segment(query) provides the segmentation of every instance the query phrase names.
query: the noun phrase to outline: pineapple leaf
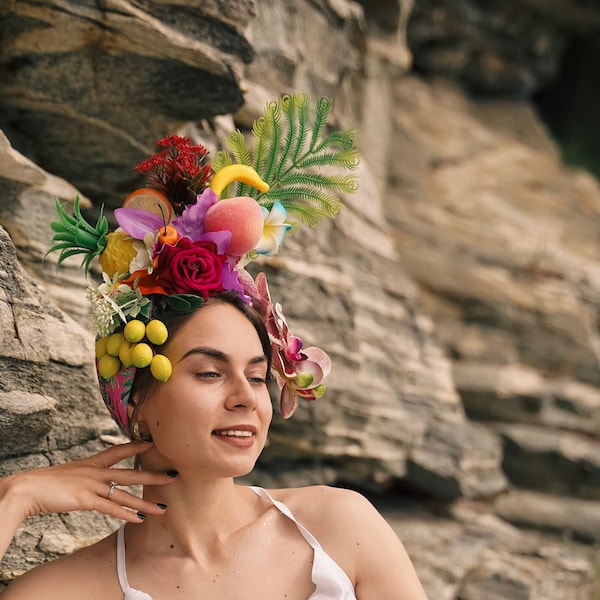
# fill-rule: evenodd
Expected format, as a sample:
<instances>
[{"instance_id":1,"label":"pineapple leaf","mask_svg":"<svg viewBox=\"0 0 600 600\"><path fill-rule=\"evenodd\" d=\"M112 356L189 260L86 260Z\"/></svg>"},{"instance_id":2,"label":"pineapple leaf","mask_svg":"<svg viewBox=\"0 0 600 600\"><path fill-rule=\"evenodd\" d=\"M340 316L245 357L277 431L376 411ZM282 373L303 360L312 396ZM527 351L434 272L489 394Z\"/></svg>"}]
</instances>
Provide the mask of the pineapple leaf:
<instances>
[{"instance_id":1,"label":"pineapple leaf","mask_svg":"<svg viewBox=\"0 0 600 600\"><path fill-rule=\"evenodd\" d=\"M66 212L60 201L56 198L56 208L59 220L51 222L50 226L55 233L52 240L52 245L45 256L52 252L60 251L58 262L59 266L65 259L77 254L84 254L83 266L87 275L92 259L103 251L107 243L108 221L104 215L102 206L95 227L89 224L80 212L79 197L75 197L72 216Z\"/></svg>"}]
</instances>

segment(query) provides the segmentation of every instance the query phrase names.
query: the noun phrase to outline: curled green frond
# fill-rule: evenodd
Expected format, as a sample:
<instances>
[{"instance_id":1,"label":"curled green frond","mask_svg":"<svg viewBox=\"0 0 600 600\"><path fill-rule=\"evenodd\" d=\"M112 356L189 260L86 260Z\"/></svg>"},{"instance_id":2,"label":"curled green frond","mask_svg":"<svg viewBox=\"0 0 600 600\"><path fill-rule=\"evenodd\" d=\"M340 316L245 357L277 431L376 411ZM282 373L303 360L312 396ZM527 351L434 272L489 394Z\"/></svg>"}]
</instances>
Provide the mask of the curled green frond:
<instances>
[{"instance_id":1,"label":"curled green frond","mask_svg":"<svg viewBox=\"0 0 600 600\"><path fill-rule=\"evenodd\" d=\"M251 165L251 155L244 136L239 129L230 134L227 143L232 152L235 159L238 164ZM248 196L253 188L245 183L238 182L236 186L236 191L234 195L239 196Z\"/></svg>"},{"instance_id":2,"label":"curled green frond","mask_svg":"<svg viewBox=\"0 0 600 600\"><path fill-rule=\"evenodd\" d=\"M227 145L231 150L236 160L236 162L240 164L251 165L251 155L244 136L239 129L230 134L227 141Z\"/></svg>"},{"instance_id":3,"label":"curled green frond","mask_svg":"<svg viewBox=\"0 0 600 600\"><path fill-rule=\"evenodd\" d=\"M265 112L266 123L270 138L264 168L263 180L268 183L273 177L277 177L277 171L274 172L278 156L281 152L282 129L281 124L281 114L280 103L273 101L268 103Z\"/></svg>"},{"instance_id":4,"label":"curled green frond","mask_svg":"<svg viewBox=\"0 0 600 600\"><path fill-rule=\"evenodd\" d=\"M326 216L332 218L338 215L343 205L341 201L336 197L322 190L317 189L313 187L299 185L282 188L272 195L272 201L278 201L285 206L289 214L298 217L303 223L312 227L316 226L320 218Z\"/></svg>"},{"instance_id":5,"label":"curled green frond","mask_svg":"<svg viewBox=\"0 0 600 600\"><path fill-rule=\"evenodd\" d=\"M79 197L75 197L72 216L67 213L58 199L56 199L56 211L60 220L51 222L50 226L55 233L52 240L52 245L46 254L57 251L59 252L58 265L71 256L79 254L84 254L82 265L87 275L92 259L103 251L107 243L108 221L101 210L95 226L88 223L82 215L80 210Z\"/></svg>"},{"instance_id":6,"label":"curled green frond","mask_svg":"<svg viewBox=\"0 0 600 600\"><path fill-rule=\"evenodd\" d=\"M218 171L224 167L229 165L233 163L232 157L230 153L224 150L221 150L216 153L214 157L211 161L211 167L214 172Z\"/></svg>"},{"instance_id":7,"label":"curled green frond","mask_svg":"<svg viewBox=\"0 0 600 600\"><path fill-rule=\"evenodd\" d=\"M358 153L355 149L338 152L332 152L309 155L305 155L298 164L299 167L304 168L309 168L327 166L333 166L352 170L357 168L360 160Z\"/></svg>"},{"instance_id":8,"label":"curled green frond","mask_svg":"<svg viewBox=\"0 0 600 600\"><path fill-rule=\"evenodd\" d=\"M324 97L318 99L316 105L316 113L310 145L311 152L313 152L325 128L333 106L332 99Z\"/></svg>"},{"instance_id":9,"label":"curled green frond","mask_svg":"<svg viewBox=\"0 0 600 600\"><path fill-rule=\"evenodd\" d=\"M358 181L356 175L327 175L316 172L296 172L285 176L280 181L280 185L283 187L299 185L311 185L322 189L324 188L338 190L348 193L352 193L358 190Z\"/></svg>"},{"instance_id":10,"label":"curled green frond","mask_svg":"<svg viewBox=\"0 0 600 600\"><path fill-rule=\"evenodd\" d=\"M267 153L268 133L266 133L266 129L267 125L265 117L261 117L254 121L252 129L253 141L253 167L258 174L263 174Z\"/></svg>"}]
</instances>

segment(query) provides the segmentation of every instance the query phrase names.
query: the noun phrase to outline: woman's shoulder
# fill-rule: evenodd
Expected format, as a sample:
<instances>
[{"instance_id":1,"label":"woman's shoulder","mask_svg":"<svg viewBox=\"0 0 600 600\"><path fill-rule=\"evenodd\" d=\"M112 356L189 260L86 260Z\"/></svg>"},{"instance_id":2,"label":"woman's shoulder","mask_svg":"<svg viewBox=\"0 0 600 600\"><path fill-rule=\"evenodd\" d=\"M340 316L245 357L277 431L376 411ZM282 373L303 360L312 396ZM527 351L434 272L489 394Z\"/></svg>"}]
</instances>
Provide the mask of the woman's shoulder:
<instances>
[{"instance_id":1,"label":"woman's shoulder","mask_svg":"<svg viewBox=\"0 0 600 600\"><path fill-rule=\"evenodd\" d=\"M324 547L343 545L360 537L361 531L368 531L370 522L381 519L379 514L370 501L361 494L351 490L322 485L273 490L269 492L275 499L283 502L290 510L298 521L312 533Z\"/></svg>"},{"instance_id":2,"label":"woman's shoulder","mask_svg":"<svg viewBox=\"0 0 600 600\"><path fill-rule=\"evenodd\" d=\"M371 503L361 494L352 490L324 485L317 485L295 488L287 488L268 490L275 499L283 502L300 521L313 521L334 522L339 525L341 521L348 521L352 522L357 518L363 517L368 518L377 512Z\"/></svg>"},{"instance_id":3,"label":"woman's shoulder","mask_svg":"<svg viewBox=\"0 0 600 600\"><path fill-rule=\"evenodd\" d=\"M119 589L116 571L116 532L89 546L76 551L71 554L35 567L12 582L2 593L2 600L21 600L42 597L46 600L69 600L81 597L81 590L86 590L85 594L88 600L109 597L107 593L114 587L118 598Z\"/></svg>"}]
</instances>

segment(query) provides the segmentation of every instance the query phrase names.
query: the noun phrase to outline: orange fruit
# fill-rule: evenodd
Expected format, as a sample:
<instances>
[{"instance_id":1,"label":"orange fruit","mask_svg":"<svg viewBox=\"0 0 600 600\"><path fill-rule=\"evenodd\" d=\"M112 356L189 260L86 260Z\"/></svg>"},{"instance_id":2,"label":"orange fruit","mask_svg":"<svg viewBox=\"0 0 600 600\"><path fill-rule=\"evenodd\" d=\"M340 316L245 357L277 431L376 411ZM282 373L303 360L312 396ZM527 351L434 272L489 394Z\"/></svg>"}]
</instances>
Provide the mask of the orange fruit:
<instances>
[{"instance_id":1,"label":"orange fruit","mask_svg":"<svg viewBox=\"0 0 600 600\"><path fill-rule=\"evenodd\" d=\"M151 212L162 218L168 225L174 217L173 209L171 204L164 194L157 190L150 188L141 188L128 195L123 203L123 207L130 208L137 208Z\"/></svg>"}]
</instances>

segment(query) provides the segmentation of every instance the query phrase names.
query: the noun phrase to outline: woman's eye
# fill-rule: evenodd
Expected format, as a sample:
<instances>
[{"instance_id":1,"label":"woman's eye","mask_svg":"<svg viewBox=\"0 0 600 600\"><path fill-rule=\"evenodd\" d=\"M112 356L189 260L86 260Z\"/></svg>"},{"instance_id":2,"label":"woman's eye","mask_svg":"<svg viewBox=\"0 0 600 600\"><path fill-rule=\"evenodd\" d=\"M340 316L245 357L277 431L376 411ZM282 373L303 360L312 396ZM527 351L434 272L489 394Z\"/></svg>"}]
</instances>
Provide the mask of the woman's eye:
<instances>
[{"instance_id":1,"label":"woman's eye","mask_svg":"<svg viewBox=\"0 0 600 600\"><path fill-rule=\"evenodd\" d=\"M249 377L248 380L250 383L260 385L266 384L266 377L260 376L257 376L253 377Z\"/></svg>"},{"instance_id":2,"label":"woman's eye","mask_svg":"<svg viewBox=\"0 0 600 600\"><path fill-rule=\"evenodd\" d=\"M221 376L220 375L219 373L215 372L207 371L209 372L199 372L195 374L196 377L204 379L215 379Z\"/></svg>"}]
</instances>

